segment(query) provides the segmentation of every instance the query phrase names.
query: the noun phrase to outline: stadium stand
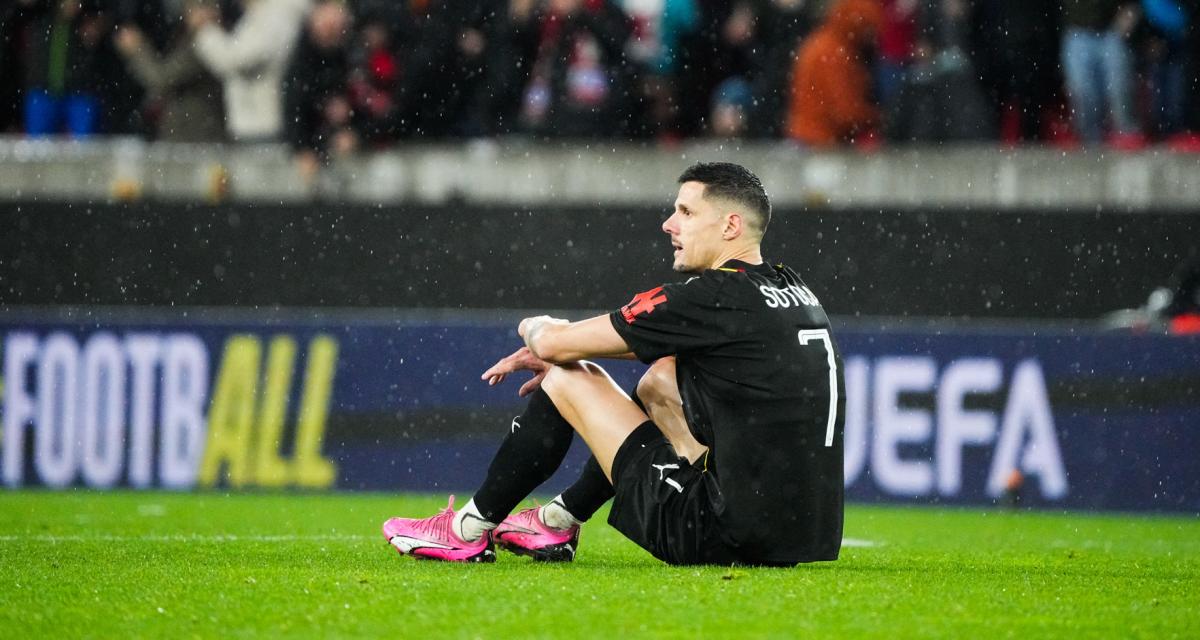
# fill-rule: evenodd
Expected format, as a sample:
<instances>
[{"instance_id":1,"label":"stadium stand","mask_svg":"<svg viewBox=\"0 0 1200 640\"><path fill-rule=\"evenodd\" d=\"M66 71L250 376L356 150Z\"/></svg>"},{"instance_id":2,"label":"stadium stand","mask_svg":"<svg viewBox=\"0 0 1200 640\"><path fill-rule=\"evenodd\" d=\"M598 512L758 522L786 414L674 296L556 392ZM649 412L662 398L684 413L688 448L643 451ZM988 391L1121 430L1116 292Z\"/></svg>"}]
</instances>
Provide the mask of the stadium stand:
<instances>
[{"instance_id":1,"label":"stadium stand","mask_svg":"<svg viewBox=\"0 0 1200 640\"><path fill-rule=\"evenodd\" d=\"M1083 143L1135 150L1156 142L1184 151L1197 149L1200 46L1196 0L1071 0L1060 3L964 0L460 0L453 2L350 0L13 0L0 9L0 60L7 69L0 92L0 130L34 136L127 134L172 140L183 86L148 72L148 61L162 55L194 68L193 83L206 79L196 63L223 81L228 132L204 130L211 139L289 140L311 165L311 152L385 147L417 140L516 134L538 138L588 137L666 141L697 137L797 137L796 106L828 91L793 73L793 62L827 31L827 17L860 21L871 16L844 64L856 71L860 122L821 139L820 144L936 143L948 140L1002 142L1040 141L1070 149ZM751 97L737 100L745 126L734 126L709 108L729 104L731 87Z\"/></svg>"}]
</instances>

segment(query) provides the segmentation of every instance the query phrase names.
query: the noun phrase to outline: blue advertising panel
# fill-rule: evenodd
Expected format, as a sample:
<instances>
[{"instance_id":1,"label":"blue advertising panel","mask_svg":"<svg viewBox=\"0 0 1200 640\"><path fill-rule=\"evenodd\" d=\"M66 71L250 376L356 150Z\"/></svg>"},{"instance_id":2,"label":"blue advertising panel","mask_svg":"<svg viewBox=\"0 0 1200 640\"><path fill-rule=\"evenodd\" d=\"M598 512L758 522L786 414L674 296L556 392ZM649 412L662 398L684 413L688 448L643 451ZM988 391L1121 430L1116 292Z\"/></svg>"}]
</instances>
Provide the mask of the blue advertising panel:
<instances>
[{"instance_id":1,"label":"blue advertising panel","mask_svg":"<svg viewBox=\"0 0 1200 640\"><path fill-rule=\"evenodd\" d=\"M515 314L239 311L176 312L75 310L0 314L0 479L6 487L261 488L470 491L482 479L488 461L521 404L514 381L492 388L479 379L484 369L519 346ZM1018 495L1024 505L1069 508L1200 512L1200 339L1021 325L982 327L834 323L846 377L846 483L850 500L988 504ZM551 493L568 485L587 453L578 441L563 468L543 490ZM644 366L616 361L607 367L621 386L632 388Z\"/></svg>"}]
</instances>

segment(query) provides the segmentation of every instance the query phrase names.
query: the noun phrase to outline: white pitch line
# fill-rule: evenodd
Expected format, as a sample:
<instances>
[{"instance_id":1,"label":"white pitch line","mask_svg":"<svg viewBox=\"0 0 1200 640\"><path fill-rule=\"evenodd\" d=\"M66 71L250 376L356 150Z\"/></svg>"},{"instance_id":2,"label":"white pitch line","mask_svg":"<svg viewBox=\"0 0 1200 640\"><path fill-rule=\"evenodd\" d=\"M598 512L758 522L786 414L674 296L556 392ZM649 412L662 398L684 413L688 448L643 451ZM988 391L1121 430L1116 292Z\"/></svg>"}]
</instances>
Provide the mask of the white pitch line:
<instances>
[{"instance_id":1,"label":"white pitch line","mask_svg":"<svg viewBox=\"0 0 1200 640\"><path fill-rule=\"evenodd\" d=\"M843 538L842 545L844 547L850 547L865 548L881 546L881 544L870 540L851 538Z\"/></svg>"},{"instance_id":2,"label":"white pitch line","mask_svg":"<svg viewBox=\"0 0 1200 640\"><path fill-rule=\"evenodd\" d=\"M359 535L275 535L191 534L130 536L112 535L62 535L32 534L30 535L0 535L0 542L16 542L25 541L59 543L76 542L327 542L346 542L366 540L369 536Z\"/></svg>"}]
</instances>

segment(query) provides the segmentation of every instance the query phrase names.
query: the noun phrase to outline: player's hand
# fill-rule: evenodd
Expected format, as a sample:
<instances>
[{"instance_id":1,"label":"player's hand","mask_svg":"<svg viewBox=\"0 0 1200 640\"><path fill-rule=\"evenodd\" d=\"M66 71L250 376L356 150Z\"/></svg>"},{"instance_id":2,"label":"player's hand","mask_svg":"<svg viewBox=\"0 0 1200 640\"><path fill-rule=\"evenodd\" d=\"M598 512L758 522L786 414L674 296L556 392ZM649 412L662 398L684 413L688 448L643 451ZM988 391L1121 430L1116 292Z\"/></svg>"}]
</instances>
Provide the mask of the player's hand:
<instances>
[{"instance_id":1,"label":"player's hand","mask_svg":"<svg viewBox=\"0 0 1200 640\"><path fill-rule=\"evenodd\" d=\"M550 364L538 358L526 347L523 347L512 354L500 360L482 374L481 379L487 381L490 386L498 384L504 380L508 374L518 371L530 371L534 373L534 377L521 386L518 392L519 396L523 397L533 392L539 387L549 368Z\"/></svg>"}]
</instances>

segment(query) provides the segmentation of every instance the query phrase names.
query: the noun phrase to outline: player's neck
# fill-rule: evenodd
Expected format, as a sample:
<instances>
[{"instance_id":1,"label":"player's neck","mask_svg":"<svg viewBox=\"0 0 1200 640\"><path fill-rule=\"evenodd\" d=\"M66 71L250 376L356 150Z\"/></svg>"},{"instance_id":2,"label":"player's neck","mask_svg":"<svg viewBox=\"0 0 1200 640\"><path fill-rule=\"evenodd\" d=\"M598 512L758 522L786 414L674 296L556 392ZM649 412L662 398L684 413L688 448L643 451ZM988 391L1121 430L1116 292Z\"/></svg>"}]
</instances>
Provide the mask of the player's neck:
<instances>
[{"instance_id":1,"label":"player's neck","mask_svg":"<svg viewBox=\"0 0 1200 640\"><path fill-rule=\"evenodd\" d=\"M753 265L763 264L763 260L760 247L757 244L752 246L744 246L731 248L721 253L709 268L719 268L731 260L736 260Z\"/></svg>"}]
</instances>

